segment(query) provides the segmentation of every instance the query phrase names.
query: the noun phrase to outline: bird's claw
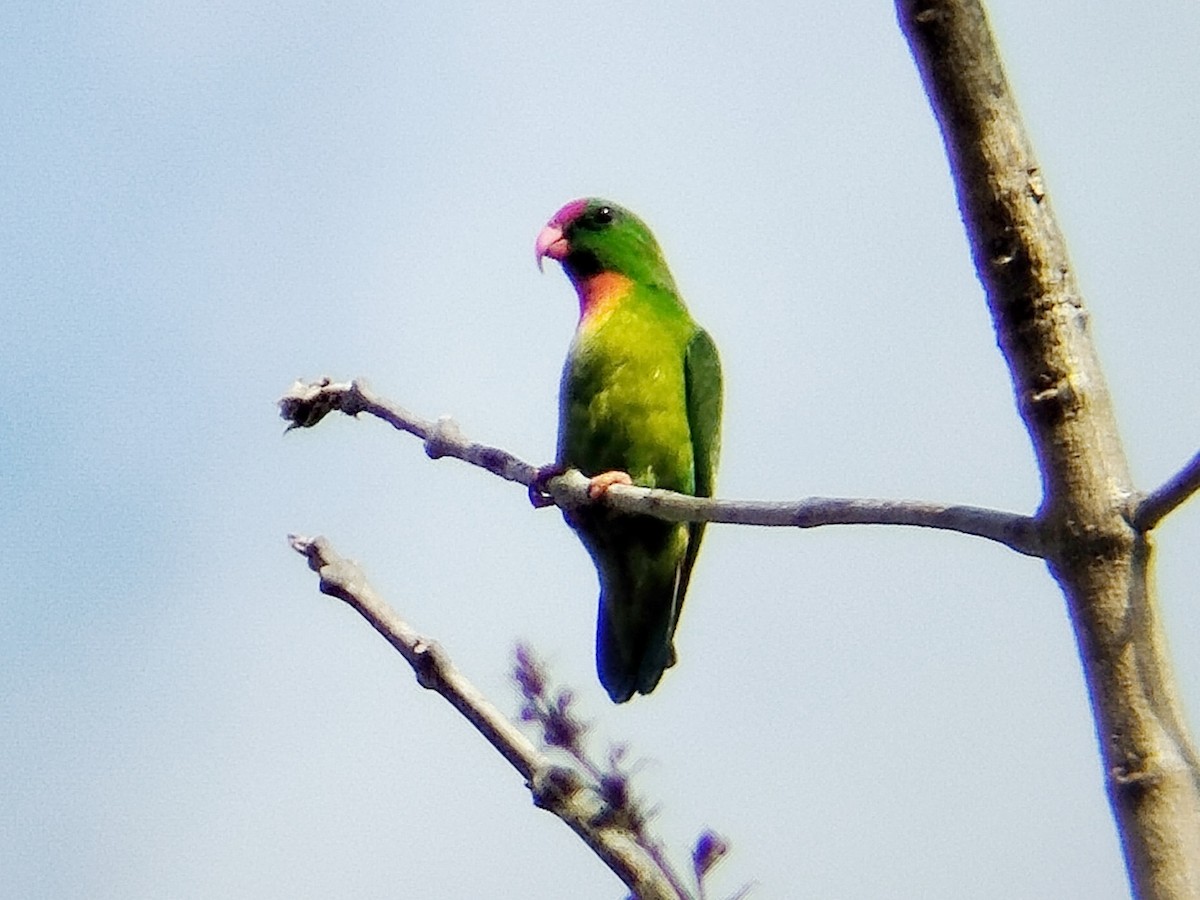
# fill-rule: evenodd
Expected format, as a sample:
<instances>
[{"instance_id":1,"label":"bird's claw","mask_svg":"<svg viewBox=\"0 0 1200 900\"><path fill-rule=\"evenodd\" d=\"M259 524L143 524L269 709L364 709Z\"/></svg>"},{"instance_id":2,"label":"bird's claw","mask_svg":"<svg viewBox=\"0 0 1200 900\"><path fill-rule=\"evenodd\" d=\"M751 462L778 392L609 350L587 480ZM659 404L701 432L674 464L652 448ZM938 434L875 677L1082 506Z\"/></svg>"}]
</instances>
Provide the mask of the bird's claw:
<instances>
[{"instance_id":1,"label":"bird's claw","mask_svg":"<svg viewBox=\"0 0 1200 900\"><path fill-rule=\"evenodd\" d=\"M528 488L529 499L534 508L542 508L556 504L547 488L548 482L566 472L566 467L555 463L538 468Z\"/></svg>"},{"instance_id":2,"label":"bird's claw","mask_svg":"<svg viewBox=\"0 0 1200 900\"><path fill-rule=\"evenodd\" d=\"M598 500L603 497L612 486L618 484L629 485L633 484L632 478L627 472L614 470L602 473L591 478L588 485L588 495L591 500Z\"/></svg>"}]
</instances>

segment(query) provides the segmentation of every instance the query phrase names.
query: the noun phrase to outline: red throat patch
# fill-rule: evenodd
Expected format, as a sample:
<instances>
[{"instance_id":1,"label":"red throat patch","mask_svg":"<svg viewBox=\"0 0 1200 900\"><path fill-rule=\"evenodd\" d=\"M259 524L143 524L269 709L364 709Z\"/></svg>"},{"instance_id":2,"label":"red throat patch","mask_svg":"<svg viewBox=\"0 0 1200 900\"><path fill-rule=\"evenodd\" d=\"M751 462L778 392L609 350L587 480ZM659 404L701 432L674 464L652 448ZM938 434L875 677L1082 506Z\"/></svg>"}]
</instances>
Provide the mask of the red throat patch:
<instances>
[{"instance_id":1,"label":"red throat patch","mask_svg":"<svg viewBox=\"0 0 1200 900\"><path fill-rule=\"evenodd\" d=\"M577 289L580 305L580 322L587 320L590 324L606 317L627 294L633 283L627 276L614 272L602 272L578 284Z\"/></svg>"}]
</instances>

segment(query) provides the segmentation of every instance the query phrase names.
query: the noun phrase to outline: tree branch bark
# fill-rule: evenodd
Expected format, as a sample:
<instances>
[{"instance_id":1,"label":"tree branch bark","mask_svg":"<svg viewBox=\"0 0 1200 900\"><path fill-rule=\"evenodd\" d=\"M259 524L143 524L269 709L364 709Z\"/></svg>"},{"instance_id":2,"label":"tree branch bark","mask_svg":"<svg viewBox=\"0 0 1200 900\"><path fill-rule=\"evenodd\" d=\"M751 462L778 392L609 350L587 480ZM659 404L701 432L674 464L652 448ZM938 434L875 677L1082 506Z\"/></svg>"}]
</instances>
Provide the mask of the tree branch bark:
<instances>
[{"instance_id":1,"label":"tree branch bark","mask_svg":"<svg viewBox=\"0 0 1200 900\"><path fill-rule=\"evenodd\" d=\"M543 480L540 469L504 450L468 440L449 417L428 421L374 394L361 380L339 384L323 379L311 384L297 382L279 402L280 412L291 428L313 426L332 410L355 416L363 411L423 440L430 458L454 457L545 494L558 506L569 509L603 502L623 512L647 514L671 521L695 521L775 527L810 528L833 525L902 525L953 531L995 541L1025 555L1042 556L1042 531L1034 517L971 506L938 504L920 501L840 498L810 498L792 502L720 500L634 486L615 485L598 501L588 496L588 479L574 470Z\"/></svg>"},{"instance_id":2,"label":"tree branch bark","mask_svg":"<svg viewBox=\"0 0 1200 900\"><path fill-rule=\"evenodd\" d=\"M419 684L440 694L481 733L525 779L536 804L562 819L595 852L638 898L657 900L687 900L688 895L675 885L671 873L665 871L630 831L607 820L607 804L597 789L583 780L575 769L554 764L453 666L443 648L418 634L373 590L358 565L340 557L324 537L308 538L294 535L288 538L292 548L307 558L310 567L320 575L320 590L347 603L364 617L412 666Z\"/></svg>"},{"instance_id":3,"label":"tree branch bark","mask_svg":"<svg viewBox=\"0 0 1200 900\"><path fill-rule=\"evenodd\" d=\"M1091 699L1108 788L1135 894L1144 898L1200 897L1200 771L1176 694L1149 576L1151 549L1147 535L1133 526L1135 494L1106 384L1088 329L1087 313L1031 147L979 0L897 0L898 14L941 129L977 271L985 289L998 341L1009 367L1017 403L1037 456L1044 494L1040 513L1047 564L1066 596Z\"/></svg>"}]
</instances>

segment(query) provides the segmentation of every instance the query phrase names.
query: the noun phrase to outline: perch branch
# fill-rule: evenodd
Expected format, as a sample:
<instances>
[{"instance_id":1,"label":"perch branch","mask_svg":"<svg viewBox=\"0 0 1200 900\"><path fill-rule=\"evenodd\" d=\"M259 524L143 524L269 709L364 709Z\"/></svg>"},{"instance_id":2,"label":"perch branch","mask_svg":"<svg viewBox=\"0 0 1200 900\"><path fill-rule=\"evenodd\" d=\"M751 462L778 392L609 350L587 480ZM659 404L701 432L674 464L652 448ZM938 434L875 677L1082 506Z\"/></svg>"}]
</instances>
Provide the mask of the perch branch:
<instances>
[{"instance_id":1,"label":"perch branch","mask_svg":"<svg viewBox=\"0 0 1200 900\"><path fill-rule=\"evenodd\" d=\"M339 556L324 537L308 538L294 535L289 537L290 546L307 559L310 567L319 574L321 592L345 601L369 622L411 665L421 686L436 691L464 716L526 780L536 804L562 819L640 899L671 900L686 899L629 831L606 821L607 804L597 788L587 783L575 769L554 764L544 755L454 667L442 647L418 634L375 592L358 565Z\"/></svg>"},{"instance_id":2,"label":"perch branch","mask_svg":"<svg viewBox=\"0 0 1200 900\"><path fill-rule=\"evenodd\" d=\"M1134 527L1144 532L1151 530L1165 517L1189 499L1196 491L1200 490L1200 453L1197 453L1184 468L1159 488L1147 496L1138 504L1133 521Z\"/></svg>"},{"instance_id":3,"label":"perch branch","mask_svg":"<svg viewBox=\"0 0 1200 900\"><path fill-rule=\"evenodd\" d=\"M809 498L792 502L718 500L635 486L614 485L599 502L588 497L588 479L575 470L541 481L536 467L499 448L468 441L448 416L431 422L377 396L359 380L337 384L324 379L311 384L297 382L279 402L282 417L289 421L289 428L310 427L334 409L352 416L364 411L422 439L430 458L451 457L476 465L506 479L546 493L559 507L574 508L595 502L607 503L622 512L652 515L670 521L694 521L763 526L809 528L832 525L905 525L953 531L995 541L1025 555L1041 556L1041 528L1034 517L971 506L937 504L918 501L838 498Z\"/></svg>"}]
</instances>

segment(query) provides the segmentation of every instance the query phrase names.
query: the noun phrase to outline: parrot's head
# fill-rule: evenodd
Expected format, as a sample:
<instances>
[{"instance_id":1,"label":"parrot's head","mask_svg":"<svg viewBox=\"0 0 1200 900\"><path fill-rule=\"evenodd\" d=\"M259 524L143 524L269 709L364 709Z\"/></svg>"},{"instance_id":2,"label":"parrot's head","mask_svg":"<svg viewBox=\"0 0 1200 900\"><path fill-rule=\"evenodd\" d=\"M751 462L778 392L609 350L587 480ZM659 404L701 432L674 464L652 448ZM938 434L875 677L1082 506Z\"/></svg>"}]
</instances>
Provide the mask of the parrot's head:
<instances>
[{"instance_id":1,"label":"parrot's head","mask_svg":"<svg viewBox=\"0 0 1200 900\"><path fill-rule=\"evenodd\" d=\"M536 242L536 257L540 269L544 256L558 260L573 283L579 288L597 276L606 273L620 275L640 284L657 285L674 290L674 283L653 234L641 219L621 206L602 199L588 198L572 201L561 208L540 232Z\"/></svg>"}]
</instances>

